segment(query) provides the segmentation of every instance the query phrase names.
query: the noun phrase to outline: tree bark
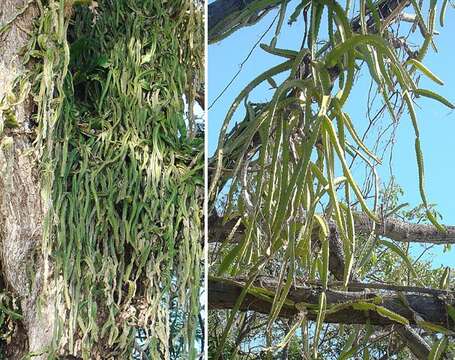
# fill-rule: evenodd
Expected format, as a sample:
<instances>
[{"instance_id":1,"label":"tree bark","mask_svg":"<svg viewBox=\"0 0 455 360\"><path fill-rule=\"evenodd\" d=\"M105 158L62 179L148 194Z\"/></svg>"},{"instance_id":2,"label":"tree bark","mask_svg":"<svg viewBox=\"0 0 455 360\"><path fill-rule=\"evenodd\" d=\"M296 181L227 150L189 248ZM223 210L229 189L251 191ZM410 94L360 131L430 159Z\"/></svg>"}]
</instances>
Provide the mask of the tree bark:
<instances>
[{"instance_id":1,"label":"tree bark","mask_svg":"<svg viewBox=\"0 0 455 360\"><path fill-rule=\"evenodd\" d=\"M397 218L390 217L377 224L376 229L376 234L400 242L430 243L443 245L444 244L455 244L455 226L447 225L445 227L447 232L439 232L433 225L425 224L416 224L403 221ZM367 233L372 227L372 220L363 214L355 214L355 224L356 230L360 233Z\"/></svg>"},{"instance_id":2,"label":"tree bark","mask_svg":"<svg viewBox=\"0 0 455 360\"><path fill-rule=\"evenodd\" d=\"M455 306L454 300L440 298L433 296L414 294L403 295L411 308L405 305L398 295L381 294L382 300L381 306L407 319L410 326L420 326L416 322L416 318L445 328L451 331L455 331L455 324L447 315L446 305ZM245 282L229 279L209 278L209 309L232 309L240 295ZM350 306L341 307L335 312L327 313L324 319L325 323L359 324L365 324L369 321L371 325L383 326L398 324L388 317L382 316L375 311L367 310L357 310ZM286 299L295 304L305 303L307 308L312 307L317 308L322 288L292 287ZM347 292L326 290L327 306L358 301L367 301L379 294L360 292ZM240 306L240 311L254 311L265 314L269 314L273 303L248 293ZM277 285L273 280L261 278L254 286L266 291L275 293ZM288 318L299 315L300 310L294 305L284 304L278 316ZM309 320L317 320L317 311L309 311L306 315Z\"/></svg>"},{"instance_id":3,"label":"tree bark","mask_svg":"<svg viewBox=\"0 0 455 360\"><path fill-rule=\"evenodd\" d=\"M17 326L16 336L24 341L26 336L28 344L22 344L19 352L18 344L13 341L7 350L8 359L21 359L27 352L42 353L50 345L53 336L54 316L55 310L48 299L53 294L44 295L42 291L43 258L40 249L44 209L41 199L39 160L33 152L31 116L33 107L29 98L22 103L11 108L19 124L19 128L6 128L0 134L0 270L9 291L13 292L20 301L23 318L22 323ZM37 15L37 9L29 0L3 0L0 6L0 25L7 23L26 5L28 10L11 22L11 27L1 37L0 42L2 50L0 54L0 99L5 100L7 95L11 93L14 80L26 70L21 61L20 51L28 41L28 34L32 29L32 21ZM38 355L33 359L45 359L48 355Z\"/></svg>"},{"instance_id":4,"label":"tree bark","mask_svg":"<svg viewBox=\"0 0 455 360\"><path fill-rule=\"evenodd\" d=\"M416 358L420 360L424 360L428 359L431 349L431 348L426 342L413 328L408 325L404 325L406 326L401 326L397 327L397 332L402 339L408 346L409 349Z\"/></svg>"},{"instance_id":5,"label":"tree bark","mask_svg":"<svg viewBox=\"0 0 455 360\"><path fill-rule=\"evenodd\" d=\"M281 4L281 0L270 0L267 4L263 4L255 11L246 18L240 16L242 12L252 7L257 0L216 0L208 6L208 43L214 43L223 39L233 32L245 26L251 25L257 22L258 19L261 18L262 14Z\"/></svg>"},{"instance_id":6,"label":"tree bark","mask_svg":"<svg viewBox=\"0 0 455 360\"><path fill-rule=\"evenodd\" d=\"M433 225L409 223L396 218L390 217L376 224L375 233L376 234L395 241L409 243L407 242L425 243L429 243L442 245L447 244L455 244L455 226L449 225L444 226L447 232L439 232ZM213 213L209 218L209 231L208 242L223 242L231 232L239 218L234 218L224 223L223 218ZM367 235L371 232L373 221L367 215L360 213L354 213L355 230L359 234ZM243 225L240 225L232 238L232 242L238 242L242 238L244 230ZM336 223L329 223L330 229L336 229Z\"/></svg>"}]
</instances>

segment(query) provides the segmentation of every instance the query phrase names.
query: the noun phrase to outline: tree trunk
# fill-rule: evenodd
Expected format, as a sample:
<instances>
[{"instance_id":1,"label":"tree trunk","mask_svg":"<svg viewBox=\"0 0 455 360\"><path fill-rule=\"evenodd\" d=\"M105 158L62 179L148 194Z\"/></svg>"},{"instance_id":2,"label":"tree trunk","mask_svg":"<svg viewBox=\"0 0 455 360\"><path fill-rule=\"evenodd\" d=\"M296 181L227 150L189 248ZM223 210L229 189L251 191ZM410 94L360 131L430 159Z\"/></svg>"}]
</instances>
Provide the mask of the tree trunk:
<instances>
[{"instance_id":1,"label":"tree trunk","mask_svg":"<svg viewBox=\"0 0 455 360\"><path fill-rule=\"evenodd\" d=\"M4 280L6 289L0 289L0 293L7 289L19 299L23 317L22 322L17 325L13 340L6 349L7 359L19 359L28 352L37 353L45 352L53 337L54 313L53 305L48 301L42 290L44 260L40 250L44 209L41 199L39 160L33 150L31 114L33 110L31 100L26 98L24 102L8 109L9 112L13 111L19 125L17 128L6 128L0 134L0 275ZM10 29L7 29L0 40L1 47L0 58L0 99L5 107L7 94L18 93L12 89L14 80L26 70L21 61L20 50L26 45L28 38L27 33L32 30L32 22L38 11L30 1L20 0L3 0L0 6L0 26L10 21L27 5L25 12L12 21ZM33 359L46 359L47 355L34 356ZM2 115L1 124L5 119L5 111ZM51 293L46 297L51 299Z\"/></svg>"}]
</instances>

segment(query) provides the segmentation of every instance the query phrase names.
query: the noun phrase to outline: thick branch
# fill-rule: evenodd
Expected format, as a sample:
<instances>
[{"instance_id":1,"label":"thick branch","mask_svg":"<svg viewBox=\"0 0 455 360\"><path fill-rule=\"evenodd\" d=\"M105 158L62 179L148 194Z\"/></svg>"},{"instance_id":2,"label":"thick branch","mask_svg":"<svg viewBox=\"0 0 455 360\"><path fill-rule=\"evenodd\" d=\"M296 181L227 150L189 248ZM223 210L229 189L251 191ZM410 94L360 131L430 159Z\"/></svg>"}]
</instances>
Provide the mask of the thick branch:
<instances>
[{"instance_id":1,"label":"thick branch","mask_svg":"<svg viewBox=\"0 0 455 360\"><path fill-rule=\"evenodd\" d=\"M398 219L388 219L381 223L376 225L376 234L398 241L409 242L430 242L438 244L455 243L455 227L451 226L447 228L447 233L438 233L436 229L431 225L407 223ZM224 223L222 217L218 216L215 210L209 218L209 225L208 242L211 243L215 242L222 243L231 235L231 242L237 243L241 240L244 234L245 228L241 222L233 232L239 218L234 218ZM329 251L329 270L337 280L343 280L345 268L345 256L335 222L331 222L329 227L330 231L329 240L330 244ZM370 220L363 214L356 214L355 219L356 233L367 235L370 233L372 224ZM351 275L351 282L350 289L354 289L375 288L373 284L364 284L358 283L358 279L354 271ZM316 244L320 241L317 236L312 242ZM390 286L390 290L397 290Z\"/></svg>"},{"instance_id":2,"label":"thick branch","mask_svg":"<svg viewBox=\"0 0 455 360\"><path fill-rule=\"evenodd\" d=\"M396 218L386 218L385 220L377 224L376 229L377 234L396 241L403 242L434 243L432 244L455 244L455 226L446 226L447 231L443 233L438 231L433 225L423 224L417 224L406 222ZM372 221L365 215L356 213L355 220L356 231L363 234L368 233L372 225Z\"/></svg>"},{"instance_id":3,"label":"thick branch","mask_svg":"<svg viewBox=\"0 0 455 360\"><path fill-rule=\"evenodd\" d=\"M343 280L345 264L345 258L341 241L338 233L336 227L331 227L329 239L330 243L329 252L329 270L334 275L337 280ZM232 219L223 224L223 219L216 214L214 210L209 218L209 232L208 241L209 243L218 242L224 242L229 236L233 230L239 218ZM240 241L244 233L245 229L244 225L241 223L236 229L231 239L232 242L236 242ZM317 236L313 243L319 243L319 239ZM351 278L353 280L358 280L354 274Z\"/></svg>"},{"instance_id":4,"label":"thick branch","mask_svg":"<svg viewBox=\"0 0 455 360\"><path fill-rule=\"evenodd\" d=\"M196 95L195 99L196 101L203 110L205 110L205 90L203 86L202 88L198 89L197 93L196 91Z\"/></svg>"},{"instance_id":5,"label":"thick branch","mask_svg":"<svg viewBox=\"0 0 455 360\"><path fill-rule=\"evenodd\" d=\"M413 328L408 325L403 326L399 326L396 331L402 339L407 345L410 350L416 358L420 360L424 360L428 359L431 349L431 348L426 342Z\"/></svg>"},{"instance_id":6,"label":"thick branch","mask_svg":"<svg viewBox=\"0 0 455 360\"><path fill-rule=\"evenodd\" d=\"M221 40L240 28L254 24L261 17L263 13L268 11L273 8L278 6L281 2L281 0L271 0L267 2L262 2L260 6L254 5L258 0L217 0L208 5L208 42L213 43ZM247 17L241 13L248 13Z\"/></svg>"},{"instance_id":7,"label":"thick branch","mask_svg":"<svg viewBox=\"0 0 455 360\"><path fill-rule=\"evenodd\" d=\"M416 313L423 320L450 330L455 331L455 323L447 316L446 305L455 305L453 300L445 300L432 296L413 294L404 295L410 307L403 304L402 299L396 295L383 295L381 306L407 319L410 325L416 325ZM227 279L209 278L209 309L232 309L241 293L244 283ZM350 306L341 307L336 311L327 313L324 319L326 323L361 324L369 323L378 326L397 324L389 318L382 316L375 311L367 310L357 310ZM287 298L293 304L305 303L308 309L317 309L321 288L292 287ZM376 294L360 292L356 293L327 290L326 295L328 309L333 305L364 300L375 296ZM269 314L272 305L269 301L256 297L249 292L240 306L240 311L254 311L265 314ZM296 306L285 304L279 313L280 317L288 318L298 315L299 311ZM271 280L261 279L260 283L254 285L266 292L276 292L277 284ZM318 311L308 310L307 319L316 320Z\"/></svg>"},{"instance_id":8,"label":"thick branch","mask_svg":"<svg viewBox=\"0 0 455 360\"><path fill-rule=\"evenodd\" d=\"M451 290L429 288L425 287L403 285L399 285L383 283L366 283L357 281L355 282L347 282L351 292L352 291L356 292L368 289L382 290L387 291L400 292L417 293L430 295L435 296L455 296L455 291ZM344 282L340 281L335 281L331 282L327 282L329 287L342 287ZM317 281L313 282L309 281L308 285L321 287L322 283Z\"/></svg>"},{"instance_id":9,"label":"thick branch","mask_svg":"<svg viewBox=\"0 0 455 360\"><path fill-rule=\"evenodd\" d=\"M376 224L376 234L395 241L402 242L430 243L437 244L455 244L455 226L445 226L446 232L439 232L434 226L426 224L418 224L406 222L396 218L388 218ZM222 218L213 213L209 218L209 233L208 242L223 242L231 232L238 218L232 219L224 224ZM371 231L373 223L366 215L359 213L355 213L355 227L358 234L368 235ZM233 242L237 242L242 238L244 229L242 224L237 229L232 239ZM331 223L330 228L336 228L335 224Z\"/></svg>"}]
</instances>

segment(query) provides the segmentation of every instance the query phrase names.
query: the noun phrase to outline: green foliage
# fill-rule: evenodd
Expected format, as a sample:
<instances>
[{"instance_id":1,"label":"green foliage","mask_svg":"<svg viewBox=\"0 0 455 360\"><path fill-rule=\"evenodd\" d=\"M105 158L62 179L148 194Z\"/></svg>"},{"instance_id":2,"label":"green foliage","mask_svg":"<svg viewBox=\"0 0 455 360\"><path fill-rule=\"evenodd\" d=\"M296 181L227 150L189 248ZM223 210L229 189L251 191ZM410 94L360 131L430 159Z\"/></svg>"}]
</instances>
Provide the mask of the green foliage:
<instances>
[{"instance_id":1,"label":"green foliage","mask_svg":"<svg viewBox=\"0 0 455 360\"><path fill-rule=\"evenodd\" d=\"M45 274L44 297L48 289L63 281L55 303L65 305L56 322L56 334L50 359L60 352L79 354L85 359L131 356L137 328L144 329L149 343L147 351L152 358L167 357L178 348L176 358L196 359L197 343L202 258L203 140L194 125L184 114L184 94L190 107L190 119L196 91L203 81L204 31L202 6L194 0L148 1L125 0L117 1L98 1L98 8L77 7L71 15L65 10L65 1L38 2L40 14L24 57L32 68L27 76L37 108L35 119L37 126L35 145L41 160L42 195L46 210L42 248L45 259ZM181 326L169 330L170 313L178 314Z\"/></svg>"},{"instance_id":2,"label":"green foliage","mask_svg":"<svg viewBox=\"0 0 455 360\"><path fill-rule=\"evenodd\" d=\"M3 290L3 288L0 288L2 291L0 294L0 358L4 358L6 356L4 353L6 349L6 345L11 342L12 338L18 330L17 327L17 322L23 319L21 312L19 301L14 295L9 292ZM3 280L0 276L0 285L3 285Z\"/></svg>"},{"instance_id":3,"label":"green foliage","mask_svg":"<svg viewBox=\"0 0 455 360\"><path fill-rule=\"evenodd\" d=\"M405 207L398 203L380 210L378 186L371 202L352 170L352 163L356 158L375 174L375 166L381 162L381 157L368 149L345 108L361 68L368 75L394 121L402 109L408 109L414 128L419 187L424 217L440 231L445 231L426 196L424 181L424 163L414 102L419 97L429 97L451 108L452 103L431 90L419 89L413 73L418 70L438 84L443 83L424 63L423 59L432 43L436 9L434 3L430 4L426 19L422 14L424 8L413 2L423 33L423 42L412 59L392 45L396 30L389 27L394 19L378 11L378 3L360 2L369 9L359 15L359 28L355 30L344 8L336 1L302 1L291 15L290 24L305 10L308 30L300 50L279 48L277 37L281 29L280 24L271 43L260 47L268 53L284 58L282 63L267 70L253 80L242 90L229 108L220 132L217 150L211 161L214 167L209 190L210 207L215 208L218 197L227 193L222 212L227 221L242 215L243 235L237 244L224 243L212 268L219 275L244 276L246 285L225 322L224 330L217 340L214 359L222 358L225 345L232 346L230 331L235 327L240 303L256 279L262 275L275 277L278 285L267 322L267 347L271 346L271 329L295 279L301 277L308 282L319 281L326 291L329 244L323 231L323 222L336 223L345 258L343 284L345 289L354 271L362 276L379 268L385 278L392 278L400 283L429 282L441 277L441 271L433 271L424 262L413 263L408 246L375 239L374 231L386 214L395 215ZM322 291L312 339L315 358L318 354L326 310L325 295ZM266 82L273 84L274 92L270 101L262 104L248 103L248 97L257 87ZM354 212L360 210L367 215L373 225L370 238L355 233ZM244 120L229 131L234 115L244 101L246 114ZM376 305L373 310L402 324L408 321ZM285 5L284 1L279 14L281 23ZM278 75L285 79L280 85L276 79ZM391 99L396 95L399 100L393 105ZM322 20L326 15L327 31ZM355 141L355 147L350 144L351 137Z\"/></svg>"}]
</instances>

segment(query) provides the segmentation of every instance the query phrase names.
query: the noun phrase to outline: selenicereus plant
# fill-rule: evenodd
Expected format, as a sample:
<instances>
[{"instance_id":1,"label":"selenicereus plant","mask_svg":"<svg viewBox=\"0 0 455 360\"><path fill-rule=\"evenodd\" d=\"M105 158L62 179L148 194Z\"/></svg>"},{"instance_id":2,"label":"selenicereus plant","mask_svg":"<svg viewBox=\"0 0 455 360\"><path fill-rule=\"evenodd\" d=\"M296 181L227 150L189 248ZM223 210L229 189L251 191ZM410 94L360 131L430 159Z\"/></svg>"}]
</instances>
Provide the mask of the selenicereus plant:
<instances>
[{"instance_id":1,"label":"selenicereus plant","mask_svg":"<svg viewBox=\"0 0 455 360\"><path fill-rule=\"evenodd\" d=\"M453 103L431 89L423 88L417 76L424 76L441 86L442 82L427 66L425 55L436 46L435 28L438 18L442 26L448 0L439 9L436 2L398 1L392 0L347 2L329 1L248 1L235 7L229 2L219 0L209 4L209 42L217 42L262 18L272 9L277 8L275 32L268 44L260 44L261 49L279 59L278 63L249 80L226 109L214 155L209 160L209 241L220 243L214 249L209 280L209 302L216 315L225 316L220 333L211 343L217 345L212 351L213 359L221 359L229 339L243 336L243 312L263 313L263 349L269 359L284 350L294 335L303 341L306 357L320 358L320 342L324 340L324 330L332 326L342 329L352 321L361 325L365 342L369 342L370 326L390 321L405 328L401 336L415 342L408 349L419 354L419 358L428 358L431 348L407 327L411 325L445 334L442 344L446 344L453 331L453 323L442 318L423 321L405 317L406 307L395 311L386 302L407 304L415 288L407 289L402 283L410 282L417 287L420 283L406 242L424 242L428 237L416 235L423 229L434 238L453 241L453 229L442 225L425 192L423 154L421 148L421 136L415 106L421 97L432 99L453 110ZM376 119L385 117L393 129L406 112L412 125L417 168L416 180L426 221L432 225L410 224L397 217L397 209L390 209L379 202L380 184L377 170L385 160L379 142L370 147L365 140ZM396 274L396 294L386 297L379 283L368 301L348 299L356 296L356 287L377 248L393 253L404 265ZM371 122L364 136L348 108L360 76L370 79L378 114L368 113ZM287 16L291 25L298 20L303 29L292 48L279 48ZM293 319L287 333L280 338L272 330L283 319ZM272 86L270 98L258 104L251 100L267 85ZM367 176L364 180L353 168L359 163L365 166ZM445 273L444 289L431 289L428 293L446 294L447 277ZM447 307L453 313L453 302L449 298L440 309ZM442 343L429 339L434 350ZM346 353L357 351L348 343ZM431 298L421 295L421 304ZM413 37L411 41L406 32L409 27ZM238 351L245 349L239 340ZM413 23L408 26L401 23L409 20ZM403 299L400 290L407 291Z\"/></svg>"}]
</instances>

